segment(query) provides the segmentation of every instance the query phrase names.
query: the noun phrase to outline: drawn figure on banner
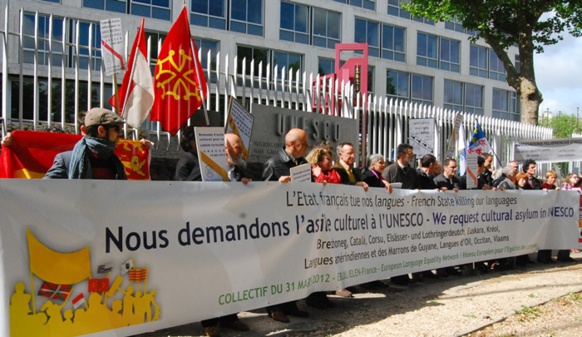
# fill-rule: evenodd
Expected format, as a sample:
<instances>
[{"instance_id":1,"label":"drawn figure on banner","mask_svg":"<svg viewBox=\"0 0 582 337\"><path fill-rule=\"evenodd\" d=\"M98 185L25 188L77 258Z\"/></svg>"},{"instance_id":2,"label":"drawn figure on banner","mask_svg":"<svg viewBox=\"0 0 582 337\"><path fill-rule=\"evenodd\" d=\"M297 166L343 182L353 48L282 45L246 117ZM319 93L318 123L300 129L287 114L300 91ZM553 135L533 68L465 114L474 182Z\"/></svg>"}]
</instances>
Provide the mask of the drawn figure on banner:
<instances>
[{"instance_id":1,"label":"drawn figure on banner","mask_svg":"<svg viewBox=\"0 0 582 337\"><path fill-rule=\"evenodd\" d=\"M162 308L155 302L156 290L147 290L148 268L135 268L134 263L121 269L124 276L118 275L110 288L111 267L99 266L97 274L108 274L97 277L92 277L89 246L74 252L66 253L58 252L42 244L28 229L27 236L29 252L30 288L23 281L15 282L14 291L10 298L10 335L19 337L55 335L62 336L76 336L159 320ZM130 285L124 289L120 286L126 281L144 285L134 292L134 286ZM37 290L34 283L37 278L43 281ZM121 293L118 297L117 292Z\"/></svg>"}]
</instances>

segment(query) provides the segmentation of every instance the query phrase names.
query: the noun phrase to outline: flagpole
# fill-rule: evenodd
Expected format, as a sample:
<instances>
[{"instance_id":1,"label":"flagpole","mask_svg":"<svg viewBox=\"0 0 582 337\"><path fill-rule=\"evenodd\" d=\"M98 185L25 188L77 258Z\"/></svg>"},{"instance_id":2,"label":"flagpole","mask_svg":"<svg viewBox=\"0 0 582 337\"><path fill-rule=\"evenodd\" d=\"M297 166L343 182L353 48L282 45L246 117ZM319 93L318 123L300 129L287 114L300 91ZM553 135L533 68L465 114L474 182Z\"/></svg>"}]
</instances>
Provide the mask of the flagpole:
<instances>
[{"instance_id":1,"label":"flagpole","mask_svg":"<svg viewBox=\"0 0 582 337\"><path fill-rule=\"evenodd\" d=\"M30 273L30 278L31 290L30 288L32 300L32 305L33 315L36 315L36 294L34 288L34 278L33 273L31 268Z\"/></svg>"},{"instance_id":2,"label":"flagpole","mask_svg":"<svg viewBox=\"0 0 582 337\"><path fill-rule=\"evenodd\" d=\"M195 59L195 71L197 79L199 85L197 86L198 88L202 103L202 105L205 117L206 125L210 126L209 118L206 106L205 99L204 97L203 99L203 91L201 87L200 89L201 78L200 80L200 75L198 69L198 65L202 63L200 63L198 57L198 53L196 53L196 48L194 48L193 40L191 34L190 37L190 43L192 54L194 55Z\"/></svg>"},{"instance_id":3,"label":"flagpole","mask_svg":"<svg viewBox=\"0 0 582 337\"><path fill-rule=\"evenodd\" d=\"M123 118L123 111L125 109L129 94L131 86L131 85L128 84L126 90L124 98L123 107L120 114ZM141 41L141 35L143 35L138 33L142 30L143 26L144 27L145 20L143 17L140 26L138 30L137 44L134 42L137 46L136 51L139 49L139 44ZM130 83L133 79L134 74L135 70L135 64L137 60L137 59L134 55L132 64L131 71L128 83ZM116 99L118 99L118 97L116 94ZM125 118L127 119L127 117L124 117Z\"/></svg>"},{"instance_id":4,"label":"flagpole","mask_svg":"<svg viewBox=\"0 0 582 337\"><path fill-rule=\"evenodd\" d=\"M113 85L113 89L115 97L115 107L118 112L119 115L121 115L119 112L119 103L117 83L117 73L115 70L112 75ZM113 41L113 38L111 24L111 20L108 21L109 25L109 29L110 41ZM115 61L112 54L113 64L114 62L113 66L115 69ZM123 65L123 59L122 61L122 67Z\"/></svg>"}]
</instances>

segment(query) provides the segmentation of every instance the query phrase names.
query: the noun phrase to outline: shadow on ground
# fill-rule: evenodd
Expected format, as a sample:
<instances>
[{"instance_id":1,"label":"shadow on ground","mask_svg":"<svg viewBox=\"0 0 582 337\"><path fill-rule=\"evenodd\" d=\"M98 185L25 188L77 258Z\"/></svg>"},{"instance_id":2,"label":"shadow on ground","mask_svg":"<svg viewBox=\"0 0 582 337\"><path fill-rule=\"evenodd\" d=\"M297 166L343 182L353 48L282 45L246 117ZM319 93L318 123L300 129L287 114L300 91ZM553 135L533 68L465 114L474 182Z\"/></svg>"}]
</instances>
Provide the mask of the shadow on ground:
<instances>
[{"instance_id":1,"label":"shadow on ground","mask_svg":"<svg viewBox=\"0 0 582 337\"><path fill-rule=\"evenodd\" d=\"M392 315L415 311L428 306L436 306L443 305L436 301L440 295L449 289L481 280L485 280L502 276L527 272L553 272L572 264L553 264L549 265L536 263L508 271L493 271L484 274L477 272L462 273L444 278L430 279L425 278L423 282L414 283L407 286L392 285L387 281L383 281L387 286L370 292L360 287L356 288L361 292L356 292L354 298L343 298L333 295L328 296L336 304L335 308L324 310L315 309L307 306L303 300L298 302L299 308L310 312L311 316L307 318L290 317L291 323L279 323L269 318L263 309L239 313L239 318L250 327L251 331L243 332L222 329L220 334L224 337L248 337L271 336L314 337L334 335L351 329L357 326L370 324L383 320ZM205 336L204 331L199 322L188 324L139 335L133 337L190 336Z\"/></svg>"}]
</instances>

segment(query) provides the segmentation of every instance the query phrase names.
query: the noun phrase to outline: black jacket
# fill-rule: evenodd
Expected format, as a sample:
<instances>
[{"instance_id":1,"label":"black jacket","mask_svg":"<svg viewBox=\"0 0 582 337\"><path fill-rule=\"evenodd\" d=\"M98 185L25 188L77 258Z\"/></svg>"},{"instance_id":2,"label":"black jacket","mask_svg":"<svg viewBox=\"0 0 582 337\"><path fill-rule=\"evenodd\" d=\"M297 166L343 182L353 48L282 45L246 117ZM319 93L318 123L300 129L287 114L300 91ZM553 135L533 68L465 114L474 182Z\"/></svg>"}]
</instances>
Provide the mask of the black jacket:
<instances>
[{"instance_id":1,"label":"black jacket","mask_svg":"<svg viewBox=\"0 0 582 337\"><path fill-rule=\"evenodd\" d=\"M298 164L295 163L294 159L286 152L284 148L279 148L276 154L272 157L263 165L262 181L278 181L281 176L286 176L290 175L290 168L307 163L307 161L302 157L298 159Z\"/></svg>"}]
</instances>

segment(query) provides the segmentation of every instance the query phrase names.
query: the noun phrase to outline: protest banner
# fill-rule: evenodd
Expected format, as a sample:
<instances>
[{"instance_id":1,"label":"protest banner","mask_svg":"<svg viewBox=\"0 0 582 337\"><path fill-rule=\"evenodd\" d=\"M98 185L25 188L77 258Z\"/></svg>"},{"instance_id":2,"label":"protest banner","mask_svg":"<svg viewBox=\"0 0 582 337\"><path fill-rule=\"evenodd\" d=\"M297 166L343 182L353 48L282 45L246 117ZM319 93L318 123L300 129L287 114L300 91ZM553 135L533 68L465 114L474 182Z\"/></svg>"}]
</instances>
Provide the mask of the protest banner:
<instances>
[{"instance_id":1,"label":"protest banner","mask_svg":"<svg viewBox=\"0 0 582 337\"><path fill-rule=\"evenodd\" d=\"M396 190L390 195L383 189L371 188L368 192L349 186L330 184L253 182L247 185L228 182L167 182L1 179L0 184L0 213L7 214L0 227L0 266L2 281L0 291L0 336L72 336L93 333L97 336L127 336L303 298L312 292L333 290L406 273L524 254L541 249L571 248L577 246L579 194L571 191L471 191L449 192ZM57 300L37 295L44 282L52 282L51 292L65 291ZM133 303L134 310L124 310L124 303Z\"/></svg>"},{"instance_id":2,"label":"protest banner","mask_svg":"<svg viewBox=\"0 0 582 337\"><path fill-rule=\"evenodd\" d=\"M107 77L110 76L126 68L123 55L124 41L121 22L121 18L112 18L110 19L105 19L100 21L101 45L101 51Z\"/></svg>"},{"instance_id":3,"label":"protest banner","mask_svg":"<svg viewBox=\"0 0 582 337\"><path fill-rule=\"evenodd\" d=\"M526 159L532 159L539 163L554 162L563 162L578 161L582 160L582 138L570 138L566 139L529 140L521 140L513 142L513 151L515 160L520 161L520 162Z\"/></svg>"},{"instance_id":4,"label":"protest banner","mask_svg":"<svg viewBox=\"0 0 582 337\"><path fill-rule=\"evenodd\" d=\"M234 97L231 97L229 103L228 116L225 128L225 133L232 133L239 136L243 145L243 160L248 160L250 145L254 116L238 103Z\"/></svg>"},{"instance_id":5,"label":"protest banner","mask_svg":"<svg viewBox=\"0 0 582 337\"><path fill-rule=\"evenodd\" d=\"M435 120L432 118L418 118L416 119L409 119L409 143L414 149L417 160L426 154L433 154L435 149Z\"/></svg>"},{"instance_id":6,"label":"protest banner","mask_svg":"<svg viewBox=\"0 0 582 337\"><path fill-rule=\"evenodd\" d=\"M220 127L195 127L194 130L199 161L202 178L203 181L229 181L228 174L228 167L226 159L225 150L224 129Z\"/></svg>"}]
</instances>

